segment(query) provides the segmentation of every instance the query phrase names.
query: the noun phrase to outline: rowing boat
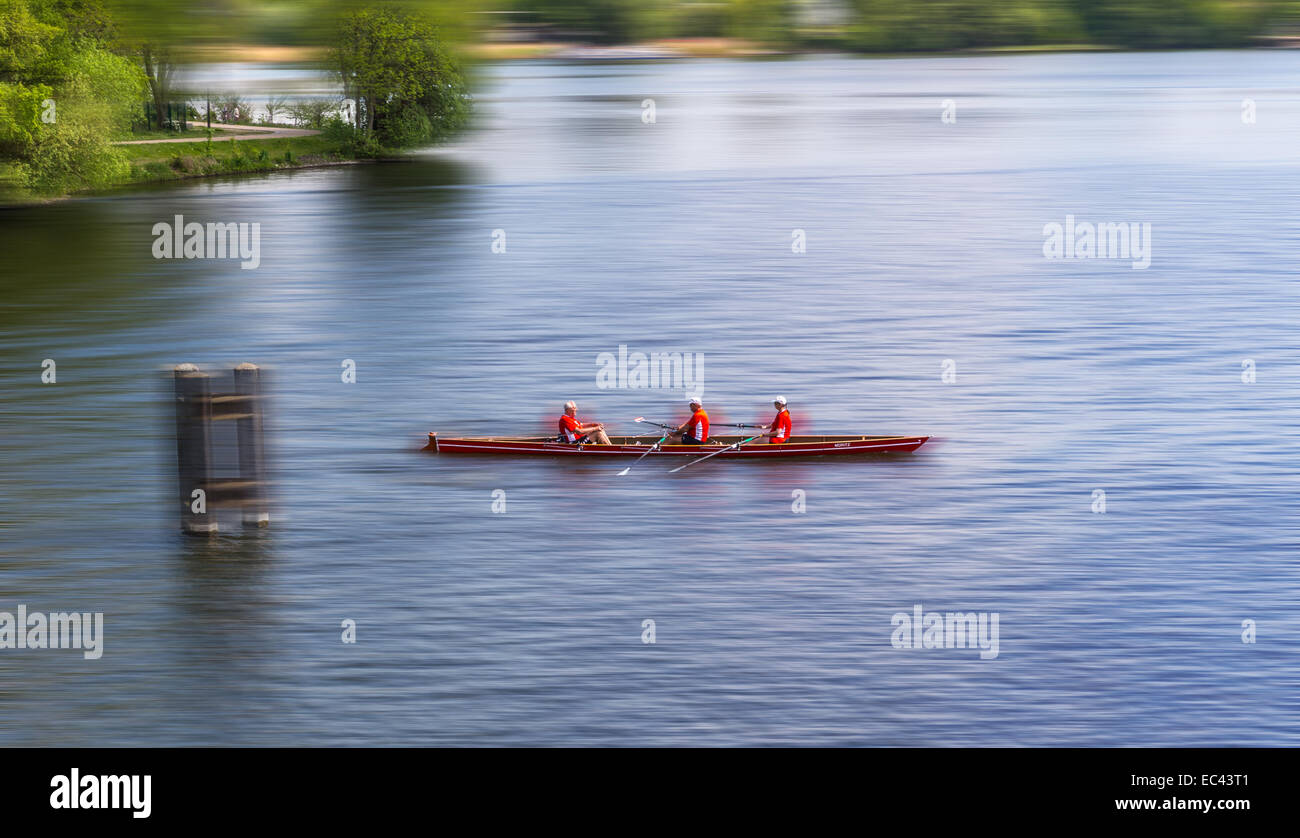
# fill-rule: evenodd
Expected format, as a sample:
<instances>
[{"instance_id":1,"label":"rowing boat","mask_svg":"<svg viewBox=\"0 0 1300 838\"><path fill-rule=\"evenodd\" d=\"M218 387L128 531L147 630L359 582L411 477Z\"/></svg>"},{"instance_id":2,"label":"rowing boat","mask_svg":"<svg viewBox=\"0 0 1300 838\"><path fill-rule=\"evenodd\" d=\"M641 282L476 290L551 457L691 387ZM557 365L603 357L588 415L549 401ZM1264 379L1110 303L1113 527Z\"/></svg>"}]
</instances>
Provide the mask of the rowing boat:
<instances>
[{"instance_id":1,"label":"rowing boat","mask_svg":"<svg viewBox=\"0 0 1300 838\"><path fill-rule=\"evenodd\" d=\"M609 445L559 443L552 437L439 438L436 432L430 432L424 450L440 453L462 453L579 456L642 456L654 442L643 437L611 437ZM791 436L789 442L780 444L752 443L719 453L718 458L762 458L912 452L931 438L927 436ZM740 442L747 438L739 436L718 436L703 445L662 444L654 455L703 455Z\"/></svg>"}]
</instances>

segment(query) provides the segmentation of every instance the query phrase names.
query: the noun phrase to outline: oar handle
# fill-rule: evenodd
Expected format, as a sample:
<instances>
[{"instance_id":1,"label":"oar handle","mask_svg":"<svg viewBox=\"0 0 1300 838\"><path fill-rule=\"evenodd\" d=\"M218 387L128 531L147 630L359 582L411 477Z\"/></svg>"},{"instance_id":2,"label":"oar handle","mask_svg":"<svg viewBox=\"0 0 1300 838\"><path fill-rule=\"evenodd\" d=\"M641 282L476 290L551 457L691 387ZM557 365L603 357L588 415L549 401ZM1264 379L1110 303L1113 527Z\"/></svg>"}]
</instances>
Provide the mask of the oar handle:
<instances>
[{"instance_id":1,"label":"oar handle","mask_svg":"<svg viewBox=\"0 0 1300 838\"><path fill-rule=\"evenodd\" d=\"M676 426L672 426L660 423L645 419L642 417L638 417L633 421L640 423L648 424L672 431L676 430Z\"/></svg>"}]
</instances>

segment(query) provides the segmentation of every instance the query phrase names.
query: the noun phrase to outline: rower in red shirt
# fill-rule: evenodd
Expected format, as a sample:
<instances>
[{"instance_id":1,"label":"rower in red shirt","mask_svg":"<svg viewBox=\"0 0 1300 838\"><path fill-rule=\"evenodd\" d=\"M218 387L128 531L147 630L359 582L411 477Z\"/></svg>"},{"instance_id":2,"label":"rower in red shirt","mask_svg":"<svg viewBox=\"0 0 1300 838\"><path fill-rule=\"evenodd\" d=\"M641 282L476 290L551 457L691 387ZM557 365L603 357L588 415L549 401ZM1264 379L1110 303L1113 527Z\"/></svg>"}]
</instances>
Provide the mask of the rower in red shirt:
<instances>
[{"instance_id":1,"label":"rower in red shirt","mask_svg":"<svg viewBox=\"0 0 1300 838\"><path fill-rule=\"evenodd\" d=\"M699 397L690 397L689 404L693 416L675 430L683 434L680 444L695 445L701 445L707 442L709 435L709 420Z\"/></svg>"},{"instance_id":2,"label":"rower in red shirt","mask_svg":"<svg viewBox=\"0 0 1300 838\"><path fill-rule=\"evenodd\" d=\"M789 442L792 429L791 417L786 406L787 402L784 396L779 396L774 399L773 404L777 411L777 415L770 424L761 426L762 430L770 432L763 435L768 438L769 444L783 444Z\"/></svg>"},{"instance_id":3,"label":"rower in red shirt","mask_svg":"<svg viewBox=\"0 0 1300 838\"><path fill-rule=\"evenodd\" d=\"M558 440L565 443L611 444L601 423L581 424L576 418L576 403L570 400L564 407L564 413L558 420L559 434Z\"/></svg>"}]
</instances>

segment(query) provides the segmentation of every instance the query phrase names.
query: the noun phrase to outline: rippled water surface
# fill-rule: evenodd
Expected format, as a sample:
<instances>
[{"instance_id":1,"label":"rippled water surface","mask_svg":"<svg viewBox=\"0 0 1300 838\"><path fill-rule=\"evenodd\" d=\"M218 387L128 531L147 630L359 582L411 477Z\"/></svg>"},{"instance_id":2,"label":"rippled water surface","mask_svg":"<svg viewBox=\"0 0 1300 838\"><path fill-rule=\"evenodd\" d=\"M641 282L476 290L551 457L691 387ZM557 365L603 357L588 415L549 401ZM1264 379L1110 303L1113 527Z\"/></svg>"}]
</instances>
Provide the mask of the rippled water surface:
<instances>
[{"instance_id":1,"label":"rippled water surface","mask_svg":"<svg viewBox=\"0 0 1300 838\"><path fill-rule=\"evenodd\" d=\"M1296 314L1298 53L1254 52L508 66L488 68L475 134L416 161L168 185L0 214L4 298L0 312L0 609L104 611L105 655L95 662L68 651L0 650L0 743L32 745L515 744L1213 745L1297 744L1296 393L1300 372ZM800 431L934 434L916 455L862 461L710 462L673 476L652 458L621 478L616 464L419 454L425 433L546 434L564 399L624 434L635 416L682 421L681 390L598 390L596 355L618 349L704 353L704 394L716 421L765 421L772 394L788 396ZM176 531L169 405L160 370L185 360L218 369L247 359L273 368L278 507L271 529L199 542ZM152 259L153 223L184 218L261 223L261 265ZM1043 226L1066 218L1152 225L1152 265L1043 258ZM999 614L1000 651L892 648L892 615L923 609ZM358 643L340 643L341 620L357 621ZM57 384L39 382L44 358L57 361ZM340 381L343 359L356 361L356 383ZM1256 621L1258 643L1241 642L1245 619ZM955 101L956 123L940 121L943 99ZM1257 122L1241 120L1244 98L1256 101ZM495 489L506 491L506 514L491 512ZM645 619L655 620L656 644L641 642Z\"/></svg>"}]
</instances>

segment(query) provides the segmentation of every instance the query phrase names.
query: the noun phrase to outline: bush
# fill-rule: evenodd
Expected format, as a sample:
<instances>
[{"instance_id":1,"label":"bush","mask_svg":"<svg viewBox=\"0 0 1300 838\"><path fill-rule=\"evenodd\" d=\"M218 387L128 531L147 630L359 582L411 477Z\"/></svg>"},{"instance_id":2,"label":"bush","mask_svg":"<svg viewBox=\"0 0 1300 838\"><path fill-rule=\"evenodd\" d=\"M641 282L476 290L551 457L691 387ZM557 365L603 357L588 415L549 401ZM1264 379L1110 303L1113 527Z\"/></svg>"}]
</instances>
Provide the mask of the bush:
<instances>
[{"instance_id":1,"label":"bush","mask_svg":"<svg viewBox=\"0 0 1300 838\"><path fill-rule=\"evenodd\" d=\"M378 139L373 133L366 133L357 136L353 141L351 147L354 155L361 158L370 157L377 157L382 155L386 152Z\"/></svg>"},{"instance_id":2,"label":"bush","mask_svg":"<svg viewBox=\"0 0 1300 838\"><path fill-rule=\"evenodd\" d=\"M424 109L419 104L407 103L394 114L385 116L383 123L378 127L377 132L380 143L393 148L403 148L417 146L429 143L433 138L433 126Z\"/></svg>"},{"instance_id":3,"label":"bush","mask_svg":"<svg viewBox=\"0 0 1300 838\"><path fill-rule=\"evenodd\" d=\"M322 129L330 119L338 117L334 113L339 107L339 101L329 99L315 98L311 99L300 99L286 107L296 127L316 129Z\"/></svg>"},{"instance_id":4,"label":"bush","mask_svg":"<svg viewBox=\"0 0 1300 838\"><path fill-rule=\"evenodd\" d=\"M248 158L244 155L243 150L235 140L231 140L229 144L231 148L231 154L224 163L225 167L231 170L239 170L245 168L248 162Z\"/></svg>"},{"instance_id":5,"label":"bush","mask_svg":"<svg viewBox=\"0 0 1300 838\"><path fill-rule=\"evenodd\" d=\"M378 156L383 153L383 146L374 135L359 131L350 123L344 120L336 114L328 118L322 126L322 136L331 142L349 148L356 157L369 157Z\"/></svg>"},{"instance_id":6,"label":"bush","mask_svg":"<svg viewBox=\"0 0 1300 838\"><path fill-rule=\"evenodd\" d=\"M349 142L355 139L356 131L353 125L347 122L337 115L332 115L319 126L324 137L333 142Z\"/></svg>"}]
</instances>

